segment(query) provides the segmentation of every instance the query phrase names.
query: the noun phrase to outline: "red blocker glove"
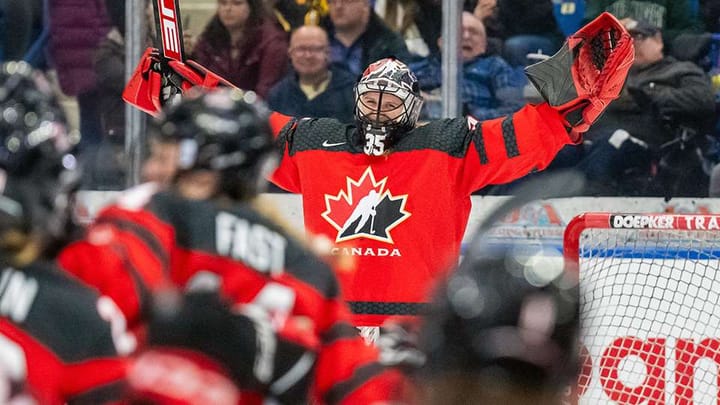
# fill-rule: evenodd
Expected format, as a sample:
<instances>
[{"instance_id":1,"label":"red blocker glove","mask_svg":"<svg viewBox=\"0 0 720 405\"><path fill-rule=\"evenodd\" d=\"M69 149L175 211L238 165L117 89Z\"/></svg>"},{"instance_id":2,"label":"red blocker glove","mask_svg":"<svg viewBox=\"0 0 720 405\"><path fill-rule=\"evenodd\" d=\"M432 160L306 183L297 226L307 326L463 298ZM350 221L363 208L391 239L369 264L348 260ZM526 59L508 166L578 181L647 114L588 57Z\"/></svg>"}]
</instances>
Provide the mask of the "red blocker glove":
<instances>
[{"instance_id":1,"label":"red blocker glove","mask_svg":"<svg viewBox=\"0 0 720 405\"><path fill-rule=\"evenodd\" d=\"M596 121L610 103L619 96L634 58L634 48L632 38L620 22L610 14L605 12L567 38L564 45L555 55L544 61L529 66L524 70L529 79L548 103L556 109L562 116L573 140L579 142L582 134Z\"/></svg>"},{"instance_id":2,"label":"red blocker glove","mask_svg":"<svg viewBox=\"0 0 720 405\"><path fill-rule=\"evenodd\" d=\"M197 86L203 89L212 89L220 86L235 87L228 81L194 61L190 60L183 62L175 60L163 60L159 50L155 48L147 48L123 92L123 100L145 112L154 116L158 115L164 104L175 96Z\"/></svg>"},{"instance_id":3,"label":"red blocker glove","mask_svg":"<svg viewBox=\"0 0 720 405\"><path fill-rule=\"evenodd\" d=\"M160 96L162 84L162 76L159 70L159 55L156 48L147 48L125 88L122 95L123 100L143 111L152 115L156 115L161 109Z\"/></svg>"}]
</instances>

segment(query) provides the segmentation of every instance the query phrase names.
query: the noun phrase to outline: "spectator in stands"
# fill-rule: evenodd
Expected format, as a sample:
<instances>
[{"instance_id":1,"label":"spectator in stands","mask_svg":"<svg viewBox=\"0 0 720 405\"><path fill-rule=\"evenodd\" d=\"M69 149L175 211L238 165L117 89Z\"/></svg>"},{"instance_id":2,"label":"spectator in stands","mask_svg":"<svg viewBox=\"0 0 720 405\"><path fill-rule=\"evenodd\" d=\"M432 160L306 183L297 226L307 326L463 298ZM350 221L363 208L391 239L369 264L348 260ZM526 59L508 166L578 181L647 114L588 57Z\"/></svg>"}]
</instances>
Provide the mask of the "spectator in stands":
<instances>
[{"instance_id":1,"label":"spectator in stands","mask_svg":"<svg viewBox=\"0 0 720 405\"><path fill-rule=\"evenodd\" d=\"M703 20L703 25L704 31L709 32L716 33L720 32L720 1L714 0L700 0L700 14Z\"/></svg>"},{"instance_id":2,"label":"spectator in stands","mask_svg":"<svg viewBox=\"0 0 720 405\"><path fill-rule=\"evenodd\" d=\"M662 145L675 141L683 129L702 135L715 123L715 99L709 78L698 66L690 62L681 62L670 56L664 56L661 28L646 22L627 19L622 21L635 40L635 60L620 98L612 104L586 135L586 139L592 141L592 145L578 165L590 180L600 184L611 182L622 190L624 174L636 171L649 174L651 166L660 155ZM704 179L698 178L689 182L699 184ZM617 192L617 188L603 191ZM691 162L678 162L687 165ZM676 170L681 167L669 167Z\"/></svg>"},{"instance_id":3,"label":"spectator in stands","mask_svg":"<svg viewBox=\"0 0 720 405\"><path fill-rule=\"evenodd\" d=\"M329 0L329 17L322 22L328 30L330 37L330 54L331 62L341 66L353 74L359 76L363 68L373 61L386 57L394 56L401 60L407 61L412 57L401 35L391 30L373 10L369 0Z\"/></svg>"},{"instance_id":4,"label":"spectator in stands","mask_svg":"<svg viewBox=\"0 0 720 405\"><path fill-rule=\"evenodd\" d=\"M264 98L272 86L280 80L287 68L287 34L271 19L267 17L262 0L217 0L217 14L210 20L194 45L192 55L197 62L228 80L240 88L254 91Z\"/></svg>"},{"instance_id":5,"label":"spectator in stands","mask_svg":"<svg viewBox=\"0 0 720 405\"><path fill-rule=\"evenodd\" d=\"M502 53L503 42L501 38L493 36L499 32L497 25L497 15L498 9L497 4L497 0L465 0L463 9L472 13L482 21L485 27L487 46L486 54L491 55L501 55Z\"/></svg>"},{"instance_id":6,"label":"spectator in stands","mask_svg":"<svg viewBox=\"0 0 720 405\"><path fill-rule=\"evenodd\" d=\"M497 0L478 0L475 5L472 9L473 14L482 20L484 20L494 15L497 9Z\"/></svg>"},{"instance_id":7,"label":"spectator in stands","mask_svg":"<svg viewBox=\"0 0 720 405\"><path fill-rule=\"evenodd\" d=\"M376 0L374 7L375 11L392 30L400 34L405 40L406 45L409 51L414 54L422 57L426 57L430 54L430 49L426 43L418 26L415 21L416 16L419 12L419 4L414 0Z\"/></svg>"},{"instance_id":8,"label":"spectator in stands","mask_svg":"<svg viewBox=\"0 0 720 405\"><path fill-rule=\"evenodd\" d=\"M307 25L297 29L292 33L288 52L293 69L278 83L270 90L268 101L270 108L281 113L292 116L323 117L332 117L344 122L352 122L354 106L353 88L355 83L356 77L343 69L329 65L329 41L327 33L322 27Z\"/></svg>"},{"instance_id":9,"label":"spectator in stands","mask_svg":"<svg viewBox=\"0 0 720 405\"><path fill-rule=\"evenodd\" d=\"M122 99L122 93L125 87L125 3L114 0L105 0L107 12L113 27L100 44L94 58L94 70L98 80L98 87L99 95L95 102L99 105L102 133L104 139L110 139L121 144L124 140L125 103ZM152 34L154 23L154 16L151 1L146 1L147 32L146 45L152 47Z\"/></svg>"},{"instance_id":10,"label":"spectator in stands","mask_svg":"<svg viewBox=\"0 0 720 405\"><path fill-rule=\"evenodd\" d=\"M100 123L100 114L97 101L99 95L93 63L93 58L98 46L110 30L110 23L103 0L92 0L80 2L73 0L47 0L50 29L50 35L48 47L51 68L57 71L60 88L65 95L76 97L78 102L81 141L79 146L83 152L95 148L101 139L102 129Z\"/></svg>"},{"instance_id":11,"label":"spectator in stands","mask_svg":"<svg viewBox=\"0 0 720 405\"><path fill-rule=\"evenodd\" d=\"M322 19L327 16L329 12L329 8L327 0L310 0L305 3L306 12L304 16L303 23L306 25L320 25ZM292 1L294 0L287 0Z\"/></svg>"},{"instance_id":12,"label":"spectator in stands","mask_svg":"<svg viewBox=\"0 0 720 405\"><path fill-rule=\"evenodd\" d=\"M485 29L481 19L466 10L462 15L462 29L461 50L463 61L463 78L461 91L463 114L470 115L479 120L486 120L509 114L518 110L524 105L523 90L527 82L526 76L510 66L501 56L486 56L487 43ZM435 56L409 65L417 77L426 102L421 115L421 119L434 119L441 118L441 109L440 90L442 77L441 60Z\"/></svg>"},{"instance_id":13,"label":"spectator in stands","mask_svg":"<svg viewBox=\"0 0 720 405\"><path fill-rule=\"evenodd\" d=\"M35 0L15 1L5 0L0 3L0 61L22 60L43 28L43 0Z\"/></svg>"},{"instance_id":14,"label":"spectator in stands","mask_svg":"<svg viewBox=\"0 0 720 405\"><path fill-rule=\"evenodd\" d=\"M442 28L442 19L438 17L442 14L442 0L414 0L417 5L414 18L414 21L425 43L428 47L430 55L439 52L437 41L441 34Z\"/></svg>"},{"instance_id":15,"label":"spectator in stands","mask_svg":"<svg viewBox=\"0 0 720 405\"><path fill-rule=\"evenodd\" d=\"M681 33L696 33L701 31L701 24L693 13L690 0L650 0L642 1L620 0L586 0L585 21L591 20L604 11L610 12L619 19L628 18L645 21L662 29L666 48L669 49L675 38Z\"/></svg>"},{"instance_id":16,"label":"spectator in stands","mask_svg":"<svg viewBox=\"0 0 720 405\"><path fill-rule=\"evenodd\" d=\"M102 136L96 151L91 155L86 157L86 169L84 173L86 180L84 187L95 189L114 189L119 190L125 187L125 172L126 162L124 154L125 132L125 103L121 97L126 83L125 76L125 2L113 0L105 0L107 10L112 26L106 37L100 44L94 58L94 71L97 76L98 97L96 101L99 111ZM152 46L152 32L154 28L154 16L151 1L145 1L146 6L147 28L146 46Z\"/></svg>"},{"instance_id":17,"label":"spectator in stands","mask_svg":"<svg viewBox=\"0 0 720 405\"><path fill-rule=\"evenodd\" d=\"M497 12L485 18L484 22L487 28L487 36L495 38L501 38L503 42L502 47L502 55L511 66L520 67L536 62L527 58L527 54L540 52L546 55L552 55L558 50L563 42L564 37L559 28L553 12L553 5L551 0L497 0Z\"/></svg>"},{"instance_id":18,"label":"spectator in stands","mask_svg":"<svg viewBox=\"0 0 720 405\"><path fill-rule=\"evenodd\" d=\"M282 30L288 33L304 24L304 19L308 9L308 4L306 3L301 4L294 0L263 0L266 10L266 11Z\"/></svg>"}]
</instances>

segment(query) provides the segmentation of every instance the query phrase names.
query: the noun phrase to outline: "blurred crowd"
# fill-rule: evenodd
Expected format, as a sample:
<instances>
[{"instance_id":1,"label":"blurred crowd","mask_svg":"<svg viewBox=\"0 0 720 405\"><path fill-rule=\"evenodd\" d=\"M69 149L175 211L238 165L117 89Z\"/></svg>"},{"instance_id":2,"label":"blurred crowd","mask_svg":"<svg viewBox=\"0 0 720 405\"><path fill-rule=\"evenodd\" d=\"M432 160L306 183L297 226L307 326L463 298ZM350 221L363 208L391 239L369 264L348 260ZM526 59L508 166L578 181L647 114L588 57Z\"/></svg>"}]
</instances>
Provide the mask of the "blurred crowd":
<instances>
[{"instance_id":1,"label":"blurred crowd","mask_svg":"<svg viewBox=\"0 0 720 405\"><path fill-rule=\"evenodd\" d=\"M484 121L516 111L525 103L539 101L538 95L523 72L525 67L559 51L566 36L605 10L614 14L634 35L637 57L621 101L611 108L580 144L566 147L551 165L549 170L574 166L586 173L595 195L628 196L720 196L720 128L716 115L720 76L720 2L707 0L645 1L613 0L553 1L465 0L463 6L459 45L462 59L462 82L458 92L462 113ZM425 102L420 116L421 122L442 117L441 0L218 0L216 10L200 31L185 34L185 47L189 57L243 89L254 91L268 102L271 109L291 116L332 117L348 123L353 119L353 87L364 66L383 57L394 56L407 63L418 77ZM84 159L94 168L83 186L95 190L124 188L127 163L124 157L124 104L120 97L125 82L125 1L95 0L80 3L68 0L37 0L29 1L4 1L0 10L0 59L24 60L49 73L58 93L70 108L71 125ZM477 190L477 194L511 194L514 184ZM151 6L148 1L147 46L154 44L154 24Z\"/></svg>"}]
</instances>

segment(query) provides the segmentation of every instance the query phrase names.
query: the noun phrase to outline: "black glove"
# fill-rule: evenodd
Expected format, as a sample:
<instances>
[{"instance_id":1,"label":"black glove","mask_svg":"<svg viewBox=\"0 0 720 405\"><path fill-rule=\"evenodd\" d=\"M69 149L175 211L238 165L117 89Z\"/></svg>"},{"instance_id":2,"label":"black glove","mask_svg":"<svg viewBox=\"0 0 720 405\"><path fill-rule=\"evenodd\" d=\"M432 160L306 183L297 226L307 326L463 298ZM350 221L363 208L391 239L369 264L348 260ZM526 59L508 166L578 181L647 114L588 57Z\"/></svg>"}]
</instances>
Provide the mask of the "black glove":
<instances>
[{"instance_id":1,"label":"black glove","mask_svg":"<svg viewBox=\"0 0 720 405\"><path fill-rule=\"evenodd\" d=\"M425 355L418 348L418 340L417 331L413 330L412 325L392 322L384 324L380 329L379 337L377 338L376 345L380 352L379 361L386 366L394 366L409 369L414 369L422 366L425 362Z\"/></svg>"},{"instance_id":2,"label":"black glove","mask_svg":"<svg viewBox=\"0 0 720 405\"><path fill-rule=\"evenodd\" d=\"M189 294L176 300L160 297L148 328L148 342L153 347L171 346L194 350L210 357L225 367L233 381L242 389L258 392L284 403L306 403L316 356L311 349L285 339L274 331L265 311L257 307L247 306L238 311L232 310L229 303L224 301L215 293L202 292ZM278 387L274 383L296 365L296 370L304 371L291 386Z\"/></svg>"}]
</instances>

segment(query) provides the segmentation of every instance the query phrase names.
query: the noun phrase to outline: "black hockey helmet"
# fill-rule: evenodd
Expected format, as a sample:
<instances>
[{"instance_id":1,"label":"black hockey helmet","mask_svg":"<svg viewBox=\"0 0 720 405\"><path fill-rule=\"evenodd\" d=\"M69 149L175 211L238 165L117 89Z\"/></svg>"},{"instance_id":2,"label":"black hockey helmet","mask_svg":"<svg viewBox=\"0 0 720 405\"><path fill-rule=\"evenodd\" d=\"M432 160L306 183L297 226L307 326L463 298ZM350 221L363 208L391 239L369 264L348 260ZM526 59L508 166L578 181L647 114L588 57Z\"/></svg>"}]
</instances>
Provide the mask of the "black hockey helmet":
<instances>
[{"instance_id":1,"label":"black hockey helmet","mask_svg":"<svg viewBox=\"0 0 720 405\"><path fill-rule=\"evenodd\" d=\"M9 231L18 231L25 235L33 234L42 238L43 242L56 241L67 236L69 231L72 193L78 187L80 178L76 160L69 152L73 145L69 137L65 118L47 80L43 75L24 62L6 62L0 68L0 243L5 254L9 248L6 238Z\"/></svg>"},{"instance_id":2,"label":"black hockey helmet","mask_svg":"<svg viewBox=\"0 0 720 405\"><path fill-rule=\"evenodd\" d=\"M278 158L268 121L269 111L253 92L243 92L239 90L227 88L220 88L208 92L194 91L186 93L180 102L170 107L150 127L151 136L156 136L165 141L177 141L180 147L178 167L180 172L192 170L209 170L221 173L222 192L235 199L241 200L255 196L266 182L265 177L275 167Z\"/></svg>"},{"instance_id":3,"label":"black hockey helmet","mask_svg":"<svg viewBox=\"0 0 720 405\"><path fill-rule=\"evenodd\" d=\"M376 61L366 68L355 87L355 118L362 141L366 141L367 134L384 137L380 140L383 145L382 151L376 148L365 148L365 153L371 155L378 155L391 147L402 134L414 128L417 123L423 102L417 78L407 65L395 58L390 57ZM386 95L395 95L402 101L402 110L394 120L387 120L383 115L388 112L382 110L382 98ZM377 92L380 96L380 102L376 105L370 105L365 102L362 96L370 92Z\"/></svg>"},{"instance_id":4,"label":"black hockey helmet","mask_svg":"<svg viewBox=\"0 0 720 405\"><path fill-rule=\"evenodd\" d=\"M463 376L471 380L477 376L483 381L493 381L492 386L514 387L514 393L521 389L529 392L560 393L575 383L579 367L577 359L579 318L578 289L576 279L564 271L562 257L547 255L547 250L516 246L512 247L484 248L479 252L470 252L439 291L420 337L421 347L427 356L427 362L419 374L426 377Z\"/></svg>"}]
</instances>

